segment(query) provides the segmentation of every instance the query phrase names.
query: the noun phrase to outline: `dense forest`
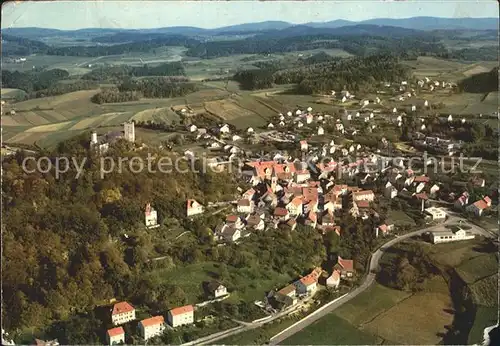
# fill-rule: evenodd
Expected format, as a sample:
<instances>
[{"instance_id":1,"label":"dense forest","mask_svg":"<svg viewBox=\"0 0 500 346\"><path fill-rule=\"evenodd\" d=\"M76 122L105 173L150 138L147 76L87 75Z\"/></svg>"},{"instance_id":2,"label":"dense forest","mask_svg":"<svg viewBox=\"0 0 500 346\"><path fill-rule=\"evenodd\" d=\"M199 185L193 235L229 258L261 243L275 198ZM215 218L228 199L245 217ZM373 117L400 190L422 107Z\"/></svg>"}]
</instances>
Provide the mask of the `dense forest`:
<instances>
[{"instance_id":1,"label":"dense forest","mask_svg":"<svg viewBox=\"0 0 500 346\"><path fill-rule=\"evenodd\" d=\"M184 78L154 77L148 77L150 78L133 79L129 78L125 80L115 88L106 88L92 97L92 102L100 104L105 103L136 101L143 97L150 98L168 98L182 96L197 90L196 84L188 82L188 79Z\"/></svg>"},{"instance_id":2,"label":"dense forest","mask_svg":"<svg viewBox=\"0 0 500 346\"><path fill-rule=\"evenodd\" d=\"M139 67L126 65L110 66L104 66L96 68L82 76L82 79L101 81L115 81L124 79L126 77L135 77L158 76L185 76L185 70L183 64L180 62L172 62L170 63L165 63L155 66L144 65Z\"/></svg>"},{"instance_id":3,"label":"dense forest","mask_svg":"<svg viewBox=\"0 0 500 346\"><path fill-rule=\"evenodd\" d=\"M471 76L460 81L458 84L459 89L462 91L474 93L484 93L498 91L499 87L498 72L498 66L489 72L481 73Z\"/></svg>"},{"instance_id":4,"label":"dense forest","mask_svg":"<svg viewBox=\"0 0 500 346\"><path fill-rule=\"evenodd\" d=\"M308 65L275 71L271 68L238 72L234 77L245 89L257 89L270 87L272 83L281 84L288 84L293 83L297 84L297 92L302 94L325 93L329 94L331 90L342 90L346 88L351 91L356 91L362 88L369 91L382 81L397 82L409 78L409 69L401 64L398 59L388 55L375 55L363 58L335 59L322 63Z\"/></svg>"},{"instance_id":5,"label":"dense forest","mask_svg":"<svg viewBox=\"0 0 500 346\"><path fill-rule=\"evenodd\" d=\"M27 93L45 91L50 88L54 92L55 84L64 79L68 78L69 74L66 70L58 69L51 69L53 70L21 72L17 71L12 72L7 70L2 71L2 88L14 88L23 90ZM60 85L57 89L59 90L64 87Z\"/></svg>"}]
</instances>

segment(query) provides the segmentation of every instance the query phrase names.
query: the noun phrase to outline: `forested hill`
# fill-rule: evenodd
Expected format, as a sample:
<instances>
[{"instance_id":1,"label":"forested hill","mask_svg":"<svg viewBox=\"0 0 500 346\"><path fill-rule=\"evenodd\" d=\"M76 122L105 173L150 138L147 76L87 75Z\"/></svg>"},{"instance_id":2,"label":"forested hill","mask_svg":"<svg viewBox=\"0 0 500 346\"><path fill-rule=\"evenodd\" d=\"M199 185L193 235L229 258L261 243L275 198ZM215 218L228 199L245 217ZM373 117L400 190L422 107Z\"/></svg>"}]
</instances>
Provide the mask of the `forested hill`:
<instances>
[{"instance_id":1,"label":"forested hill","mask_svg":"<svg viewBox=\"0 0 500 346\"><path fill-rule=\"evenodd\" d=\"M245 89L258 89L271 87L273 83L278 84L288 84L293 83L297 84L297 92L304 94L324 93L329 94L331 90L341 90L345 88L352 91L363 90L371 90L379 83L383 81L396 82L409 78L410 74L409 68L399 63L398 59L389 55L375 55L367 57L358 57L347 59L339 59L287 69L276 70L263 68L258 70L239 71L234 77Z\"/></svg>"},{"instance_id":2,"label":"forested hill","mask_svg":"<svg viewBox=\"0 0 500 346\"><path fill-rule=\"evenodd\" d=\"M313 28L301 25L290 27L280 30L268 30L245 39L227 40L209 40L202 37L186 35L157 33L121 32L102 35L91 39L96 44L91 46L79 46L51 47L39 42L8 35L3 38L9 46L16 47L3 53L12 55L33 52L51 55L78 56L86 56L90 57L120 54L131 52L144 52L163 46L184 46L188 48L187 55L192 57L211 58L236 54L278 53L323 48L338 48L343 49L355 55L364 55L370 52L384 50L398 54L429 54L433 55L446 53L444 47L438 43L432 35L422 31L393 27L370 25L358 25L339 28Z\"/></svg>"},{"instance_id":3,"label":"forested hill","mask_svg":"<svg viewBox=\"0 0 500 346\"><path fill-rule=\"evenodd\" d=\"M73 167L57 181L53 172L27 174L22 171L23 153L2 160L3 178L2 189L3 221L2 322L5 329L11 331L21 328L47 327L53 321L66 320L71 314L87 309L115 297L137 301L147 285L140 282L147 266L147 260L160 254L170 257L174 264L200 260L200 245L195 241L181 248L160 246L160 241L154 243L144 226L144 206L148 201L157 210L160 224L168 221L168 228L181 225L188 231L193 231L197 239L203 239L201 232L206 232L207 225L195 225L185 218L186 199L194 198L201 203L219 200L232 200L236 187L232 177L225 173L193 173L185 160L180 163L186 174L165 173L131 172L126 163L121 172L116 171L100 179L99 159L88 150L88 134L61 144L55 152L42 154L52 158L66 156L84 163L85 172L78 178ZM125 141L116 144L108 154L112 158L142 157L146 163L146 153L132 152ZM80 343L71 337L77 331L68 331L64 336L67 344ZM152 152L153 156L174 156L172 153ZM103 329L91 330L87 332L100 335ZM90 336L80 342L84 344L90 341ZM122 237L128 234L128 240Z\"/></svg>"}]
</instances>

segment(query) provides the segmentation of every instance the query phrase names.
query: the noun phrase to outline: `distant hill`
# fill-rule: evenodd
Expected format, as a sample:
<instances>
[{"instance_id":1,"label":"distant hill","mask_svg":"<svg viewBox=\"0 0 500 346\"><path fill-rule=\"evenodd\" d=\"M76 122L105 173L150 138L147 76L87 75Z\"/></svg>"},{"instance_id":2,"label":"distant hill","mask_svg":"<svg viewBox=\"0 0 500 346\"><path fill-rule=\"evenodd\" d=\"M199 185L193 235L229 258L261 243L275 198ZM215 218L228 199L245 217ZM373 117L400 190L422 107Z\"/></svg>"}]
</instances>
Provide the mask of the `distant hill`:
<instances>
[{"instance_id":1,"label":"distant hill","mask_svg":"<svg viewBox=\"0 0 500 346\"><path fill-rule=\"evenodd\" d=\"M336 20L328 22L316 22L306 23L307 26L322 28L334 28L358 24L367 24L389 26L420 30L452 30L457 29L480 30L498 30L498 18L450 18L428 17L413 17L411 18L396 19L388 18L381 18L373 19L357 22L342 20Z\"/></svg>"},{"instance_id":2,"label":"distant hill","mask_svg":"<svg viewBox=\"0 0 500 346\"><path fill-rule=\"evenodd\" d=\"M147 29L94 28L75 30L62 30L32 27L20 28L7 28L2 30L3 33L26 38L34 39L43 37L66 36L80 36L93 37L101 35L107 35L120 32L157 33L184 35L214 35L228 33L251 33L282 30L293 27L305 27L321 29L331 29L364 25L384 26L418 30L498 30L498 26L499 22L498 18L449 18L427 17L413 17L411 18L396 19L386 18L378 18L358 22L339 19L326 22L312 22L298 25L281 21L269 21L253 23L247 23L210 29L186 26L181 26Z\"/></svg>"},{"instance_id":3,"label":"distant hill","mask_svg":"<svg viewBox=\"0 0 500 346\"><path fill-rule=\"evenodd\" d=\"M352 25L335 28L322 27L324 28L313 27L306 25L298 25L279 30L270 31L256 36L258 38L281 38L297 36L311 36L320 35L343 36L357 36L361 35L374 36L388 36L395 37L425 35L426 33L422 31L392 26L383 26L363 24Z\"/></svg>"}]
</instances>

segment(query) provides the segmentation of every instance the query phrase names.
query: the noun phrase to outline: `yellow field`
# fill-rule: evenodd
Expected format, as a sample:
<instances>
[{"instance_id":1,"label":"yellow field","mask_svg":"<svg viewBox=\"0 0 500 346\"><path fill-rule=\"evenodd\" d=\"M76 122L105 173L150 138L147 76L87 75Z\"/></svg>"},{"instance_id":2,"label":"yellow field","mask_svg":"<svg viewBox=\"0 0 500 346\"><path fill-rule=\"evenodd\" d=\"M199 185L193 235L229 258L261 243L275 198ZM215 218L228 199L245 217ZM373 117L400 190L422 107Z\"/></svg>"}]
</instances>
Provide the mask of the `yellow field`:
<instances>
[{"instance_id":1,"label":"yellow field","mask_svg":"<svg viewBox=\"0 0 500 346\"><path fill-rule=\"evenodd\" d=\"M488 72L491 70L481 65L476 65L462 72L464 76L465 75L467 77L477 74L481 73Z\"/></svg>"},{"instance_id":2,"label":"yellow field","mask_svg":"<svg viewBox=\"0 0 500 346\"><path fill-rule=\"evenodd\" d=\"M241 117L254 115L254 113L248 110L244 109L237 105L234 101L225 99L227 100L210 101L205 103L205 109L209 112L217 115L224 119L229 120L235 119Z\"/></svg>"},{"instance_id":3,"label":"yellow field","mask_svg":"<svg viewBox=\"0 0 500 346\"><path fill-rule=\"evenodd\" d=\"M97 117L92 117L90 118L89 118L81 120L69 128L69 130L80 130L84 129L89 128L95 123L99 123L100 121L101 120Z\"/></svg>"},{"instance_id":4,"label":"yellow field","mask_svg":"<svg viewBox=\"0 0 500 346\"><path fill-rule=\"evenodd\" d=\"M69 109L76 108L76 106L83 102L92 104L89 99L99 91L97 90L85 90L81 91L78 91L56 96L52 96L43 98L34 99L16 103L16 110L31 110L37 107L44 109L51 108L61 107L66 107Z\"/></svg>"},{"instance_id":5,"label":"yellow field","mask_svg":"<svg viewBox=\"0 0 500 346\"><path fill-rule=\"evenodd\" d=\"M454 317L443 309L452 309L452 303L448 294L438 293L418 293L409 298L404 300L360 328L383 338L397 343L406 344L419 344L436 345L443 339L438 333L446 334L445 326L450 325Z\"/></svg>"},{"instance_id":6,"label":"yellow field","mask_svg":"<svg viewBox=\"0 0 500 346\"><path fill-rule=\"evenodd\" d=\"M24 132L26 133L47 132L53 132L61 130L68 126L68 125L72 123L71 121L67 121L65 122L57 123L53 124L37 126L29 129Z\"/></svg>"}]
</instances>

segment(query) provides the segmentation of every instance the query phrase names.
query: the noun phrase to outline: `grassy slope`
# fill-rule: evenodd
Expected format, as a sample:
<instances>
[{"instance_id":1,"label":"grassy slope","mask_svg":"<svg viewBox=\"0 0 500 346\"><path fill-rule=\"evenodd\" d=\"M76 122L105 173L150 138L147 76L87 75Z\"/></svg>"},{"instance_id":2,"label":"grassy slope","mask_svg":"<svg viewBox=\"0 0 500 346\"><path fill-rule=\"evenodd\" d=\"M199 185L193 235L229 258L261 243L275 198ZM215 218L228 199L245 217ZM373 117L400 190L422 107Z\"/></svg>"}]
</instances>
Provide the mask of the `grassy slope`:
<instances>
[{"instance_id":1,"label":"grassy slope","mask_svg":"<svg viewBox=\"0 0 500 346\"><path fill-rule=\"evenodd\" d=\"M316 322L282 342L285 345L314 345L333 344L348 345L371 345L378 344L382 341L380 339L372 335L357 329L347 321L340 317L334 314L330 314Z\"/></svg>"}]
</instances>

